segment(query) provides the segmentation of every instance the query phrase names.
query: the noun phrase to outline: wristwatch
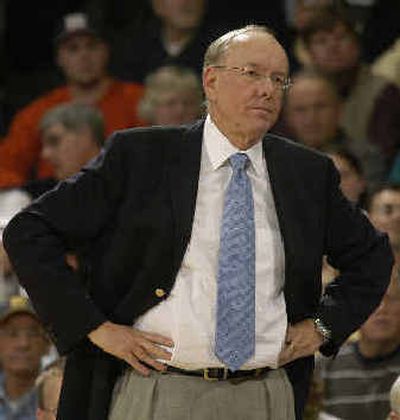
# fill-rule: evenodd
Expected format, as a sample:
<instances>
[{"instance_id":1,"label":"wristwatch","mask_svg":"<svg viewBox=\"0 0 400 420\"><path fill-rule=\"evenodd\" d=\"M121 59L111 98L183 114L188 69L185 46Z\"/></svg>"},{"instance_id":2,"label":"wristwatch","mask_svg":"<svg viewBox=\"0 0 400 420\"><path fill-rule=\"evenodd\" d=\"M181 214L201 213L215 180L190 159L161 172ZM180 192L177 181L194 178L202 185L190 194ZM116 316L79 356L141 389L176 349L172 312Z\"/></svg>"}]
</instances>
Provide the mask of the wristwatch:
<instances>
[{"instance_id":1,"label":"wristwatch","mask_svg":"<svg viewBox=\"0 0 400 420\"><path fill-rule=\"evenodd\" d=\"M315 329L320 333L323 338L323 344L325 344L330 340L332 335L331 331L324 323L319 317L313 319Z\"/></svg>"}]
</instances>

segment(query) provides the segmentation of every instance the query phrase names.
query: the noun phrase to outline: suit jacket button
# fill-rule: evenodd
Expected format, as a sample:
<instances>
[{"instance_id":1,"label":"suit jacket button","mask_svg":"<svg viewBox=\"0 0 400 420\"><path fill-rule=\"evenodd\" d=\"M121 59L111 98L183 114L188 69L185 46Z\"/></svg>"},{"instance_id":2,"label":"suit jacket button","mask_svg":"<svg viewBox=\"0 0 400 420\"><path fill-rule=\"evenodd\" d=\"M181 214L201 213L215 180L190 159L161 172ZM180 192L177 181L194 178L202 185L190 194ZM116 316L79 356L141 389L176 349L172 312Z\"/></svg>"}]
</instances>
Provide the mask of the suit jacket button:
<instances>
[{"instance_id":1,"label":"suit jacket button","mask_svg":"<svg viewBox=\"0 0 400 420\"><path fill-rule=\"evenodd\" d=\"M159 298L160 298L164 297L166 293L163 289L159 288L158 287L155 291L155 295Z\"/></svg>"}]
</instances>

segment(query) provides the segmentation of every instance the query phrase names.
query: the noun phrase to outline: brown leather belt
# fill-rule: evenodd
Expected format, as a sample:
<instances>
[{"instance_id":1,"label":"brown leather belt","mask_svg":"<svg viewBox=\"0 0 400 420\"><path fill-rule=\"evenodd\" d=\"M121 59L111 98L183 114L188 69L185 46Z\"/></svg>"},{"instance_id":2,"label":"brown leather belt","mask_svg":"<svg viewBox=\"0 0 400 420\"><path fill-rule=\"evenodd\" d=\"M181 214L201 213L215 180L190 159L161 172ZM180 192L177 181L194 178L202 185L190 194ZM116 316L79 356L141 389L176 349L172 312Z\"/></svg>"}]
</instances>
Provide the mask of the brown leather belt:
<instances>
[{"instance_id":1,"label":"brown leather belt","mask_svg":"<svg viewBox=\"0 0 400 420\"><path fill-rule=\"evenodd\" d=\"M249 379L258 377L267 373L272 369L268 367L258 368L250 370L239 370L233 372L226 368L207 368L195 370L186 370L171 366L167 366L165 373L172 373L190 376L202 377L204 379L210 381L219 381L233 379Z\"/></svg>"}]
</instances>

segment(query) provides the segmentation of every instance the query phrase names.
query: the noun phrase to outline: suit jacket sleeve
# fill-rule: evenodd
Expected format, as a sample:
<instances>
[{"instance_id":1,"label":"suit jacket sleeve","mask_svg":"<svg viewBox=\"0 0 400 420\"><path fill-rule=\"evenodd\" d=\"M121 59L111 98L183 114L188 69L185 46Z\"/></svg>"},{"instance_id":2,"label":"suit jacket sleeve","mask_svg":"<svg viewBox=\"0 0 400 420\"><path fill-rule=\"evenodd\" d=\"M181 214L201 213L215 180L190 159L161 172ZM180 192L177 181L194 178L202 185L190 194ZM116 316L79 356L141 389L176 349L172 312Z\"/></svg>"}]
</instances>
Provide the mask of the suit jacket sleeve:
<instances>
[{"instance_id":1,"label":"suit jacket sleeve","mask_svg":"<svg viewBox=\"0 0 400 420\"><path fill-rule=\"evenodd\" d=\"M321 348L321 352L326 355L335 354L340 346L352 332L360 327L379 304L390 280L393 258L387 235L374 229L368 219L367 215L345 199L339 188L339 176L331 161L329 171L327 191L328 195L328 217L325 248L329 264L339 270L339 276L331 283L326 288L317 314L330 329L332 333L332 340Z\"/></svg>"},{"instance_id":2,"label":"suit jacket sleeve","mask_svg":"<svg viewBox=\"0 0 400 420\"><path fill-rule=\"evenodd\" d=\"M96 306L76 273L69 268L65 261L65 255L69 244L87 240L93 240L111 220L121 198L124 184L123 157L120 141L117 134L107 142L106 148L93 163L84 168L77 176L59 184L56 189L44 195L14 217L5 229L3 237L4 243L20 282L31 298L35 308L61 354L67 352L85 338L89 332L104 322L106 318Z\"/></svg>"}]
</instances>

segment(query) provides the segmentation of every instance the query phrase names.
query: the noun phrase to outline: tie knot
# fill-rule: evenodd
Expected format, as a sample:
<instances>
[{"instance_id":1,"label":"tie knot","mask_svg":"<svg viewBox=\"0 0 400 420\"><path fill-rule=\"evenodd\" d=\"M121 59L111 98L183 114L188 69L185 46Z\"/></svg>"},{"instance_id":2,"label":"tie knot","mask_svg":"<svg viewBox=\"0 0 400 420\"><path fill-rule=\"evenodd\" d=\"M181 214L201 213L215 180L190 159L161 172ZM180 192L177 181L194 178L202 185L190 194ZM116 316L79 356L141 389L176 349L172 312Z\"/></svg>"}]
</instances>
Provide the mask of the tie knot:
<instances>
[{"instance_id":1,"label":"tie knot","mask_svg":"<svg viewBox=\"0 0 400 420\"><path fill-rule=\"evenodd\" d=\"M249 161L247 154L243 153L236 153L230 157L229 160L232 167L234 171L244 170L246 167Z\"/></svg>"}]
</instances>

